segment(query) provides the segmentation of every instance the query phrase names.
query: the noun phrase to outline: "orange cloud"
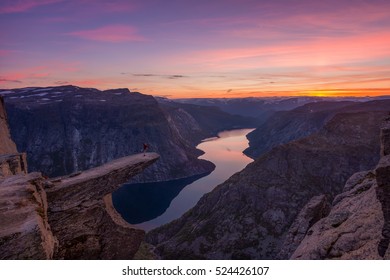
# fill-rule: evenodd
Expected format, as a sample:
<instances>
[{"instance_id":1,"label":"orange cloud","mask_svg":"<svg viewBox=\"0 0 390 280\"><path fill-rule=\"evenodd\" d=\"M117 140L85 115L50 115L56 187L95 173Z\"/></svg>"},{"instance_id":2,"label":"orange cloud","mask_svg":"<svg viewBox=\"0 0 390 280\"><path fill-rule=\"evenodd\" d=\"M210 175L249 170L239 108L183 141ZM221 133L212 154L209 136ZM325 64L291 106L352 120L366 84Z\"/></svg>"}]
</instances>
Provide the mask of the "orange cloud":
<instances>
[{"instance_id":1,"label":"orange cloud","mask_svg":"<svg viewBox=\"0 0 390 280\"><path fill-rule=\"evenodd\" d=\"M43 65L38 66L19 69L12 71L4 71L4 68L0 73L0 83L4 87L14 87L14 83L22 83L26 85L36 85L47 86L48 83L54 83L55 80L63 78L64 76L75 75L81 71L81 66L79 62L48 61Z\"/></svg>"},{"instance_id":2,"label":"orange cloud","mask_svg":"<svg viewBox=\"0 0 390 280\"><path fill-rule=\"evenodd\" d=\"M115 43L134 41L145 41L146 39L137 33L137 31L134 27L126 25L110 25L102 27L88 30L81 30L68 33L66 34L89 40L99 41Z\"/></svg>"},{"instance_id":3,"label":"orange cloud","mask_svg":"<svg viewBox=\"0 0 390 280\"><path fill-rule=\"evenodd\" d=\"M173 59L177 61L199 66L210 67L214 70L219 70L231 68L236 69L279 67L318 66L329 65L341 65L345 63L370 61L371 60L390 56L390 32L385 31L372 34L368 34L331 38L320 38L286 44L275 43L274 45L240 48L227 48L211 50L199 51L179 56Z\"/></svg>"},{"instance_id":4,"label":"orange cloud","mask_svg":"<svg viewBox=\"0 0 390 280\"><path fill-rule=\"evenodd\" d=\"M50 76L50 75L49 71L48 73L46 67L38 66L40 67L35 67L22 70L14 72L9 72L2 75L2 78L5 80L13 81L17 80L22 81L27 79L44 78Z\"/></svg>"}]
</instances>

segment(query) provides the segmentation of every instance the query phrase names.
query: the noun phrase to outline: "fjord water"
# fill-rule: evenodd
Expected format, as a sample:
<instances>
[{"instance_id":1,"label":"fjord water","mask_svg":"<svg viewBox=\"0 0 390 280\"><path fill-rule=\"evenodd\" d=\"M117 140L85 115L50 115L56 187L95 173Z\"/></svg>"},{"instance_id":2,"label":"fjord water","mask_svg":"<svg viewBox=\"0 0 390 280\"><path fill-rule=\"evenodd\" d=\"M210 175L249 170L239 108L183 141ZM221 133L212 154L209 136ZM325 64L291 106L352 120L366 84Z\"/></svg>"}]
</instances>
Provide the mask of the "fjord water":
<instances>
[{"instance_id":1,"label":"fjord water","mask_svg":"<svg viewBox=\"0 0 390 280\"><path fill-rule=\"evenodd\" d=\"M227 179L236 172L240 171L253 160L242 153L248 146L248 142L246 135L254 129L240 129L236 130L225 131L218 134L218 138L207 139L198 145L197 148L205 152L200 158L213 162L217 166L213 172L199 176L195 176L188 178L163 182L135 184L126 184L113 193L113 203L115 208L127 222L145 230L149 230L178 218L197 203L202 196Z\"/></svg>"}]
</instances>

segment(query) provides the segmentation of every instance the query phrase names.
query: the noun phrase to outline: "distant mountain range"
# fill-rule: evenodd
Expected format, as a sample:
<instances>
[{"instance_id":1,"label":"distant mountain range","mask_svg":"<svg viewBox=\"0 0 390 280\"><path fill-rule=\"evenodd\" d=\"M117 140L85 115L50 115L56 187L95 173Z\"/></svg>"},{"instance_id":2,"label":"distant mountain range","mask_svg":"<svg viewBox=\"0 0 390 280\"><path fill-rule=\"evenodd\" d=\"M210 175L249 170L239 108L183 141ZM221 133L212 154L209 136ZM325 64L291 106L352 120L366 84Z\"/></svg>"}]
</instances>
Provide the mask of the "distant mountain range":
<instances>
[{"instance_id":1,"label":"distant mountain range","mask_svg":"<svg viewBox=\"0 0 390 280\"><path fill-rule=\"evenodd\" d=\"M364 102L373 100L390 99L390 94L389 96L367 97L334 97L330 98L324 97L307 96L297 97L258 97L236 98L198 98L178 99L174 99L175 102L213 107L217 107L226 112L239 115L254 117L259 119L264 122L265 120L275 112L280 111L288 111L306 104L308 103L324 101L343 101Z\"/></svg>"}]
</instances>

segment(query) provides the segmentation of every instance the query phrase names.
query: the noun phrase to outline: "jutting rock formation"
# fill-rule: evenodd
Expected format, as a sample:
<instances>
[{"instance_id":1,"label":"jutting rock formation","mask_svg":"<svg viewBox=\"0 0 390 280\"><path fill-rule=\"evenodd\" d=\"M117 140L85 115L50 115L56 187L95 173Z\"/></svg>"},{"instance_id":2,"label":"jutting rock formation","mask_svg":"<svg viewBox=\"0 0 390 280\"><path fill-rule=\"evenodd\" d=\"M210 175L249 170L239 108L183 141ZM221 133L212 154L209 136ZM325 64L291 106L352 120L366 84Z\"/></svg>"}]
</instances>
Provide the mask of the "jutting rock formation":
<instances>
[{"instance_id":1,"label":"jutting rock formation","mask_svg":"<svg viewBox=\"0 0 390 280\"><path fill-rule=\"evenodd\" d=\"M24 155L17 153L15 145L10 138L2 99L0 96L0 114L2 121L0 127L0 138L6 145L1 142L2 152L0 159L0 259L131 259L139 247L145 233L141 230L135 229L122 220L111 204L111 192L137 174L141 172L157 160L159 155L151 153L130 156L111 161L101 166L86 171L55 179L48 179L38 172L27 173L27 166Z\"/></svg>"},{"instance_id":2,"label":"jutting rock formation","mask_svg":"<svg viewBox=\"0 0 390 280\"><path fill-rule=\"evenodd\" d=\"M160 157L154 153L147 153L145 157L141 154L118 159L101 166L80 173L75 176L69 176L49 182L45 189L49 203L48 212L48 220L54 235L58 238L59 246L53 258L60 259L130 259L137 251L144 237L145 231L133 228L125 222L115 210L112 205L111 192L153 163Z\"/></svg>"}]
</instances>

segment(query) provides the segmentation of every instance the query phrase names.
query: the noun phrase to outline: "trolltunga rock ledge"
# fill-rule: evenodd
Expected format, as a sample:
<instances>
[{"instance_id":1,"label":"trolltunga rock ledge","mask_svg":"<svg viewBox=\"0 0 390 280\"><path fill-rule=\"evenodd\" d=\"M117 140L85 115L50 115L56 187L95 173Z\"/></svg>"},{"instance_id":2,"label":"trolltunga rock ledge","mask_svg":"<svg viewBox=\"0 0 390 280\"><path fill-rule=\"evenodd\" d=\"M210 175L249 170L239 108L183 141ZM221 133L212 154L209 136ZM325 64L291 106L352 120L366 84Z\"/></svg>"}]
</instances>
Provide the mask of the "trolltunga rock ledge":
<instances>
[{"instance_id":1,"label":"trolltunga rock ledge","mask_svg":"<svg viewBox=\"0 0 390 280\"><path fill-rule=\"evenodd\" d=\"M18 174L0 178L0 259L131 259L139 247L144 237L145 231L134 228L123 220L112 205L111 192L156 161L160 155L153 153L148 153L144 155L134 155L117 159L106 164L83 172L64 177L53 179L44 178L40 173Z\"/></svg>"},{"instance_id":2,"label":"trolltunga rock ledge","mask_svg":"<svg viewBox=\"0 0 390 280\"><path fill-rule=\"evenodd\" d=\"M49 181L46 188L48 203L48 217L53 233L58 238L58 248L54 255L54 259L131 259L137 250L144 237L144 231L134 228L122 220L111 204L111 193L121 185L156 161L160 156L155 153L147 153L146 155L140 154L121 158L95 168L79 173Z\"/></svg>"}]
</instances>

